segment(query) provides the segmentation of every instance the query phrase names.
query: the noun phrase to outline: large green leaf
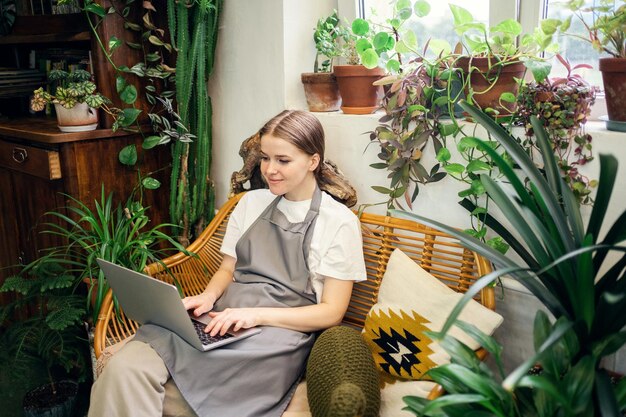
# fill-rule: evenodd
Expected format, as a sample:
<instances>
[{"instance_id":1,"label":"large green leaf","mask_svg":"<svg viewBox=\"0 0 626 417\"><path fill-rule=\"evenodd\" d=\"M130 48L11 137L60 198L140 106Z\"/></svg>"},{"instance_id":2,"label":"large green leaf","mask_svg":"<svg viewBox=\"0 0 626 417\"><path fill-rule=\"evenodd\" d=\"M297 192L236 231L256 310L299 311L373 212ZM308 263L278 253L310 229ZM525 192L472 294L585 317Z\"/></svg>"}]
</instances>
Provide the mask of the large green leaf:
<instances>
[{"instance_id":1,"label":"large green leaf","mask_svg":"<svg viewBox=\"0 0 626 417\"><path fill-rule=\"evenodd\" d=\"M540 194L535 198L543 200L548 211L545 221L549 223L553 223L558 231L560 241L566 250L572 250L575 246L570 232L565 220L558 197L552 193L546 180L522 147L519 144L503 127L498 124L490 117L475 107L462 100L459 105L475 120L486 128L499 142L520 167Z\"/></svg>"},{"instance_id":2,"label":"large green leaf","mask_svg":"<svg viewBox=\"0 0 626 417\"><path fill-rule=\"evenodd\" d=\"M549 260L549 256L546 252L542 243L539 239L535 230L527 222L525 217L522 213L515 199L510 198L508 194L499 187L489 175L481 175L481 180L489 196L495 203L502 212L504 218L508 220L516 231L522 238L524 242L533 254L540 265L546 264Z\"/></svg>"},{"instance_id":3,"label":"large green leaf","mask_svg":"<svg viewBox=\"0 0 626 417\"><path fill-rule=\"evenodd\" d=\"M619 416L621 409L618 403L618 399L607 373L603 370L597 370L595 373L595 395L597 399L596 403L600 409L600 417L610 417ZM622 382L626 380L624 377Z\"/></svg>"},{"instance_id":4,"label":"large green leaf","mask_svg":"<svg viewBox=\"0 0 626 417\"><path fill-rule=\"evenodd\" d=\"M593 236L594 242L598 242L600 230L603 224L605 215L608 208L616 178L618 163L614 155L608 155L600 154L600 174L598 184L597 193L588 225L586 233Z\"/></svg>"}]
</instances>

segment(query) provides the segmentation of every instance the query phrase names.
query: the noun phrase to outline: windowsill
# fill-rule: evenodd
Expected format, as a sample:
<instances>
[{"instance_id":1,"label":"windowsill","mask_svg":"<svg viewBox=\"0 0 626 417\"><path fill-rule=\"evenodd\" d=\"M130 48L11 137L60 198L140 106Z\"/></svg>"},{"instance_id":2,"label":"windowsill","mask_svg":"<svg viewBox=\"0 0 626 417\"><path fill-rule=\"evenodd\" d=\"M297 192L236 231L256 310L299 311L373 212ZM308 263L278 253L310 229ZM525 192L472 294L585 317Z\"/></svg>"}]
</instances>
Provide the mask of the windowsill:
<instances>
[{"instance_id":1,"label":"windowsill","mask_svg":"<svg viewBox=\"0 0 626 417\"><path fill-rule=\"evenodd\" d=\"M331 112L323 112L314 113L318 118L335 122L342 119L350 122L351 123L358 123L359 120L363 122L363 125L370 125L373 123L377 123L380 118L385 114L380 110L374 113L364 115L346 114L341 111ZM604 121L598 120L588 120L585 126L585 131L593 136L593 135L598 133L604 135L614 136L616 138L622 138L626 139L626 132L608 130ZM465 121L462 123L471 123L466 121Z\"/></svg>"}]
</instances>

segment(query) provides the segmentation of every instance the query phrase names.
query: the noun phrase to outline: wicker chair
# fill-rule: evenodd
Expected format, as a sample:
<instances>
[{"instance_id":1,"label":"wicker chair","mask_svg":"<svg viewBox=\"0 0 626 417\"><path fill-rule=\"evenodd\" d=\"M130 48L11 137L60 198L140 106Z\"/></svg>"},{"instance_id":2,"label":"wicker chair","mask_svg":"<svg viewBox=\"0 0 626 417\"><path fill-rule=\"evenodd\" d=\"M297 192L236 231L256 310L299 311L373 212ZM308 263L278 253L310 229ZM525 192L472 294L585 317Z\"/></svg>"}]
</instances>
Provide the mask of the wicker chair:
<instances>
[{"instance_id":1,"label":"wicker chair","mask_svg":"<svg viewBox=\"0 0 626 417\"><path fill-rule=\"evenodd\" d=\"M359 329L363 328L366 315L377 300L379 288L391 253L395 248L399 248L426 270L456 291L464 292L481 276L492 271L489 262L479 255L464 248L453 237L412 221L373 214L363 213L360 218L362 228L363 248L366 264L368 280L355 284L348 309L342 323ZM239 194L228 201L220 210L198 239L186 249L198 256L188 256L180 253L146 267L146 273L161 280L172 282L172 275L176 277L186 295L195 295L203 291L209 279L218 268L222 258L220 248L229 215L243 194ZM138 325L121 314L116 320L112 295L110 290L105 299L96 325L94 345L96 357L100 356L105 348L123 340L135 333ZM490 309L495 310L494 288L484 288L475 299ZM429 398L435 398L442 394L441 388L437 386L430 393ZM487 353L479 349L478 355L483 359ZM165 272L164 265L169 271Z\"/></svg>"}]
</instances>

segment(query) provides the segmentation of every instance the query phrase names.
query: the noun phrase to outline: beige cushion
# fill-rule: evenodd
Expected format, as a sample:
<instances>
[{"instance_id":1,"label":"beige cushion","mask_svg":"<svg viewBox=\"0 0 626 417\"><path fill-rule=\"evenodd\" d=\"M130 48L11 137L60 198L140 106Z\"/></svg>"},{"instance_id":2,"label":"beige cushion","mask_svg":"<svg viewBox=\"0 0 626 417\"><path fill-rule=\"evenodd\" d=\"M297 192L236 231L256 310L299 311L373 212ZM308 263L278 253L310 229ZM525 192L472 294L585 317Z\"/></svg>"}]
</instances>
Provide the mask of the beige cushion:
<instances>
[{"instance_id":1,"label":"beige cushion","mask_svg":"<svg viewBox=\"0 0 626 417\"><path fill-rule=\"evenodd\" d=\"M413 413L403 410L406 405L403 400L403 396L416 396L426 398L429 394L436 384L431 381L396 380L394 383L387 383L381 391L381 404L380 417L414 417Z\"/></svg>"},{"instance_id":2,"label":"beige cushion","mask_svg":"<svg viewBox=\"0 0 626 417\"><path fill-rule=\"evenodd\" d=\"M363 335L371 350L377 366L390 377L417 380L430 368L449 362L449 356L439 345L423 333L428 330L439 331L453 308L462 296L424 270L400 250L396 248L391 256L381 284L378 301L371 309L366 319ZM461 312L460 319L473 324L489 335L502 323L503 317L473 300ZM478 343L455 326L449 333L473 349L478 349Z\"/></svg>"}]
</instances>

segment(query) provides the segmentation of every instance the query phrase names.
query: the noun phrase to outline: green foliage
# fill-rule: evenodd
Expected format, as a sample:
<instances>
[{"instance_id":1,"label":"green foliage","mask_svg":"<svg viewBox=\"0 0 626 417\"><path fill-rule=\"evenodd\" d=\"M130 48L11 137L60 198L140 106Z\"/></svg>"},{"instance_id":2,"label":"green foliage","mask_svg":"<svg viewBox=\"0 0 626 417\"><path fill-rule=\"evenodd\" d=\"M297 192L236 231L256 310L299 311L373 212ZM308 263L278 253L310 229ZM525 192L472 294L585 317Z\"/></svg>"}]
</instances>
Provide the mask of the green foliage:
<instances>
[{"instance_id":1,"label":"green foliage","mask_svg":"<svg viewBox=\"0 0 626 417\"><path fill-rule=\"evenodd\" d=\"M348 35L347 30L341 23L336 10L329 17L319 19L314 30L313 38L317 52L314 65L314 72L332 72L333 59L341 55L343 46L342 42L346 40ZM327 58L320 63L319 61L321 56Z\"/></svg>"},{"instance_id":2,"label":"green foliage","mask_svg":"<svg viewBox=\"0 0 626 417\"><path fill-rule=\"evenodd\" d=\"M50 94L41 87L34 91L34 95L31 101L31 109L35 111L42 111L48 103L59 104L68 109L72 108L79 103L87 103L90 107L97 108L103 107L107 112L110 109L105 105L111 101L96 91L96 86L91 80L92 77L90 73L84 70L77 70L70 73L63 70L54 70L50 72L49 81L54 92Z\"/></svg>"},{"instance_id":3,"label":"green foliage","mask_svg":"<svg viewBox=\"0 0 626 417\"><path fill-rule=\"evenodd\" d=\"M66 196L72 204L46 214L52 221L44 223L42 233L51 234L61 238L66 244L44 250L44 255L27 265L23 266L20 273L6 280L0 291L12 291L24 294L31 293L34 288L42 293L64 289L75 289L84 278L98 285L90 285L88 297L83 299L83 309L90 311L94 323L108 288L104 275L95 259L101 258L136 271L142 271L148 263L154 262L170 253L185 250L178 242L163 232L164 228L174 226L170 224L161 224L151 227L146 208L132 196L123 204L114 205L113 194L106 195L103 186L99 200L94 201L94 210L84 203L70 196ZM68 319L66 315L58 314L58 320ZM70 304L65 307L69 313L73 310ZM151 178L145 178L142 182L152 183ZM93 309L89 302L94 297Z\"/></svg>"},{"instance_id":4,"label":"green foliage","mask_svg":"<svg viewBox=\"0 0 626 417\"><path fill-rule=\"evenodd\" d=\"M448 5L453 15L455 32L461 37L462 45L470 56L499 56L501 61L509 62L523 59L534 60L539 57L539 53L545 50L555 50L556 46L552 42L552 34L544 32L541 27L535 28L535 33L522 35L522 28L520 23L513 19L506 19L491 27L487 27L484 23L476 21L469 10L453 4Z\"/></svg>"},{"instance_id":5,"label":"green foliage","mask_svg":"<svg viewBox=\"0 0 626 417\"><path fill-rule=\"evenodd\" d=\"M4 321L28 310L32 316L24 320L10 320L9 325L0 337L0 344L5 358L9 361L11 372L17 376L36 366L46 367L52 383L54 373L59 371L83 381L90 374L87 334L82 324L86 316L85 297L76 292L76 279L67 273L62 262L57 262L52 254L44 256L41 260L23 268L20 274L8 278L0 288L0 292L16 292L21 295L10 303L0 307L0 320Z\"/></svg>"},{"instance_id":6,"label":"green foliage","mask_svg":"<svg viewBox=\"0 0 626 417\"><path fill-rule=\"evenodd\" d=\"M579 19L587 31L587 37L573 34L570 35L588 42L592 45L594 49L600 53L606 53L617 58L626 58L626 2L623 0L619 1L609 0L599 0L595 2L590 6L586 6L583 0L568 0L563 5L572 13L563 21L557 21L555 22L561 33L569 34L568 30L570 27L572 18Z\"/></svg>"},{"instance_id":7,"label":"green foliage","mask_svg":"<svg viewBox=\"0 0 626 417\"><path fill-rule=\"evenodd\" d=\"M194 236L198 236L214 215L214 189L210 176L212 139L211 128L212 105L207 89L208 79L213 67L217 35L219 15L222 9L222 0L213 0L204 2L204 7L188 7L186 3L169 0L167 5L171 35L177 45L176 97L180 119L174 122L179 133L184 136L187 131L185 127L197 137L193 142L176 141L172 147L173 159L170 196L170 214L172 222L182 228L178 239L186 246Z\"/></svg>"},{"instance_id":8,"label":"green foliage","mask_svg":"<svg viewBox=\"0 0 626 417\"><path fill-rule=\"evenodd\" d=\"M600 155L600 176L595 204L588 225L584 227L576 197L562 179L543 125L536 117L531 119L545 167L541 172L514 137L487 115L463 102L462 107L495 138L520 169L516 171L494 148L480 141L477 146L488 154L507 182L495 182L489 175L481 174L480 179L489 197L511 225L512 232L501 236L519 256L520 261L505 257L481 241L440 223L411 213L394 212L452 234L468 247L491 260L497 269L480 279L467 293L454 309L442 329L444 335L455 322L463 306L482 288L501 276L508 275L526 287L554 317L554 323L543 313L538 313L534 326L536 354L503 379L499 386L515 396L517 410L499 408L508 401L496 389L486 388L481 381L489 378L488 371L463 364L461 374L458 367L438 369L434 375L450 392L459 393L459 375L466 375L462 394L480 395L461 402L434 408L446 400L436 400L423 407L415 404L413 411L420 415L455 416L472 411L481 414L509 416L614 416L626 408L626 403L620 389L613 388L600 365L602 358L613 353L626 344L626 333L622 330L626 324L623 268L626 263L626 246L622 245L626 238L625 210L613 224L604 224L606 211L612 193L618 166L614 156ZM526 375L528 371L538 361L546 374L539 377ZM502 224L490 217L487 224L504 230ZM608 258L609 251L618 254L616 258ZM600 230L607 230L601 237Z\"/></svg>"},{"instance_id":9,"label":"green foliage","mask_svg":"<svg viewBox=\"0 0 626 417\"><path fill-rule=\"evenodd\" d=\"M426 1L418 0L413 6L410 0L400 0L393 3L393 15L380 24L357 17L351 24L352 33L356 37L355 46L361 62L366 68L374 68L379 66L391 73L398 73L403 71L403 59L407 61L407 54L416 53L417 45L417 36L411 29L405 29L406 23L413 15L423 17L429 13L430 7Z\"/></svg>"},{"instance_id":10,"label":"green foliage","mask_svg":"<svg viewBox=\"0 0 626 417\"><path fill-rule=\"evenodd\" d=\"M531 120L532 115L538 118L542 121L548 134L552 149L557 159L557 163L565 181L572 190L577 200L583 204L592 204L591 192L598 182L590 179L579 172L579 167L584 165L593 159L592 152L592 137L584 132L584 125L595 101L595 89L591 86L580 76L571 72L579 68L592 68L588 65L581 64L572 68L567 60L557 54L558 58L567 70L567 76L528 83L521 86L517 99L518 105L515 116L517 124L522 124L526 131L526 137L523 144L531 157L537 147Z\"/></svg>"}]
</instances>

